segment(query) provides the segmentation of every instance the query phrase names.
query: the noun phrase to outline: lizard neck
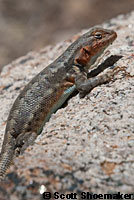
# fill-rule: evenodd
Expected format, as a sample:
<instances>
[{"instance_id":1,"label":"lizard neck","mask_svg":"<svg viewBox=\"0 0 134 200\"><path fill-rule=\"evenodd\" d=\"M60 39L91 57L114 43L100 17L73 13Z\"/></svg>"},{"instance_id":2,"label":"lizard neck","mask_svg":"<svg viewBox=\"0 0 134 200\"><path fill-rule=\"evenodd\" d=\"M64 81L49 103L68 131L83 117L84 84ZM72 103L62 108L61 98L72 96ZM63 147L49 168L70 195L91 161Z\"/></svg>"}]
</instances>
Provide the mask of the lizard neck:
<instances>
[{"instance_id":1,"label":"lizard neck","mask_svg":"<svg viewBox=\"0 0 134 200\"><path fill-rule=\"evenodd\" d=\"M87 41L83 41L81 37L80 39L79 39L70 45L63 54L56 59L56 62L62 63L67 71L71 69L74 64L74 60L77 54L82 47L83 43L85 46L88 42L88 45L91 41L92 44L92 40L89 42L89 40Z\"/></svg>"}]
</instances>

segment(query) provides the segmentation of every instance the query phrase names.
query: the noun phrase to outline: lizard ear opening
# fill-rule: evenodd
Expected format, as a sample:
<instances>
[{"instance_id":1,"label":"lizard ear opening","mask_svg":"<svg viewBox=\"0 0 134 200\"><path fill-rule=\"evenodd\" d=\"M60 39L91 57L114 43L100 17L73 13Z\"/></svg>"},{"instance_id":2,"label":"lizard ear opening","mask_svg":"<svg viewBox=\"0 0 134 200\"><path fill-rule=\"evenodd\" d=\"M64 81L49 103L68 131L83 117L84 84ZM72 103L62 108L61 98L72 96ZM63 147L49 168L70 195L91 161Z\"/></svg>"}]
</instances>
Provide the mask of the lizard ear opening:
<instances>
[{"instance_id":1,"label":"lizard ear opening","mask_svg":"<svg viewBox=\"0 0 134 200\"><path fill-rule=\"evenodd\" d=\"M96 32L95 34L95 38L98 39L102 39L102 34L100 32Z\"/></svg>"}]
</instances>

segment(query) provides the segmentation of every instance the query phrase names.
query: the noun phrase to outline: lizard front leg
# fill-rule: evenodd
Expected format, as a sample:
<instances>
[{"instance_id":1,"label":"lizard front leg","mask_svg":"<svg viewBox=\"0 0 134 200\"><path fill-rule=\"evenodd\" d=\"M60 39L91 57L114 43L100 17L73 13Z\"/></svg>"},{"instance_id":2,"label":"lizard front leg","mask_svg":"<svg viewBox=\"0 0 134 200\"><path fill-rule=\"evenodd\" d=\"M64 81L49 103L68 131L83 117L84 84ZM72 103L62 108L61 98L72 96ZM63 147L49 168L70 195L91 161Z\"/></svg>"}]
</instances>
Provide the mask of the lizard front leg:
<instances>
[{"instance_id":1,"label":"lizard front leg","mask_svg":"<svg viewBox=\"0 0 134 200\"><path fill-rule=\"evenodd\" d=\"M114 78L114 74L115 75L120 71L124 71L126 75L127 73L125 69L125 67L116 67L112 70L111 70L108 72L104 74L90 78L91 79L87 79L87 77L86 73L83 72L76 76L75 80L75 84L77 89L79 91L79 95L81 99L82 98L86 96L92 89L99 85L106 83L110 81Z\"/></svg>"}]
</instances>

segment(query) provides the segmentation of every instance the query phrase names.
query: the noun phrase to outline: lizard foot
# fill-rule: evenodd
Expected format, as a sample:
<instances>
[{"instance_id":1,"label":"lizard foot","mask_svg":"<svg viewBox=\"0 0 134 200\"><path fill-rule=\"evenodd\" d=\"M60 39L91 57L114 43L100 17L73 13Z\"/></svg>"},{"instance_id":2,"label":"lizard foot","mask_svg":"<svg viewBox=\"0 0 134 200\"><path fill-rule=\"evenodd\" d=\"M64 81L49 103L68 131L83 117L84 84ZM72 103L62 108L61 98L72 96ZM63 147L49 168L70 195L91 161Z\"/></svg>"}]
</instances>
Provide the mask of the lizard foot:
<instances>
[{"instance_id":1,"label":"lizard foot","mask_svg":"<svg viewBox=\"0 0 134 200\"><path fill-rule=\"evenodd\" d=\"M124 72L124 75L128 77L133 77L126 71L127 67L125 66L121 67L117 66L116 67L107 73L107 75L109 79L109 81L115 78L113 77L118 74L120 71Z\"/></svg>"}]
</instances>

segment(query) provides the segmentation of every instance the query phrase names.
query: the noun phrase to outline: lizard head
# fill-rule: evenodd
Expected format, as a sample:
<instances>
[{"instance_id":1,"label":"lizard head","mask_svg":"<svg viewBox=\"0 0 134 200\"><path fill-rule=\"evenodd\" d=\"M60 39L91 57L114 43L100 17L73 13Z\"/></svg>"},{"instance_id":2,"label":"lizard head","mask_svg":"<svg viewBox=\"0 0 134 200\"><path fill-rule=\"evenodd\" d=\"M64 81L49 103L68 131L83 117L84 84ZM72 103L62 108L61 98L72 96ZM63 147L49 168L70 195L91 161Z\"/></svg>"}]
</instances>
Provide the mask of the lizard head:
<instances>
[{"instance_id":1,"label":"lizard head","mask_svg":"<svg viewBox=\"0 0 134 200\"><path fill-rule=\"evenodd\" d=\"M101 55L108 46L116 39L117 35L115 31L101 28L97 27L95 27L88 32L83 35L83 36L78 39L79 41L79 48L77 47L78 50L75 57L74 63L86 67L84 66L88 66L89 69L90 67L90 66L94 64L98 57L101 56Z\"/></svg>"}]
</instances>

